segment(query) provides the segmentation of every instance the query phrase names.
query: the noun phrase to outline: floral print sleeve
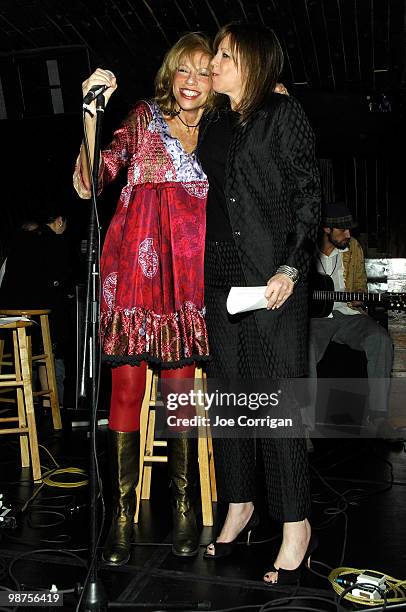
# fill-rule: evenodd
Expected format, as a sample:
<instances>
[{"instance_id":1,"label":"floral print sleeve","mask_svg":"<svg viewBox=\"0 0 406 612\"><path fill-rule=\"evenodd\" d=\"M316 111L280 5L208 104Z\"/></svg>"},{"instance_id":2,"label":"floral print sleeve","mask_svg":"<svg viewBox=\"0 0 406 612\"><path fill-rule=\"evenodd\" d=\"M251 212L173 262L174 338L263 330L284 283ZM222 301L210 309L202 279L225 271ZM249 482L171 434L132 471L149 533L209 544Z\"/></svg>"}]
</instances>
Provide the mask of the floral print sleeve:
<instances>
[{"instance_id":1,"label":"floral print sleeve","mask_svg":"<svg viewBox=\"0 0 406 612\"><path fill-rule=\"evenodd\" d=\"M102 151L99 178L99 194L105 185L114 180L120 170L130 164L131 158L137 149L137 145L141 140L143 134L147 128L152 116L149 105L146 102L142 101L136 104L122 124L113 134L113 138L110 144L106 149ZM74 186L79 196L84 199L90 199L91 195L90 191L83 182L80 154L76 161L75 169L73 179Z\"/></svg>"}]
</instances>

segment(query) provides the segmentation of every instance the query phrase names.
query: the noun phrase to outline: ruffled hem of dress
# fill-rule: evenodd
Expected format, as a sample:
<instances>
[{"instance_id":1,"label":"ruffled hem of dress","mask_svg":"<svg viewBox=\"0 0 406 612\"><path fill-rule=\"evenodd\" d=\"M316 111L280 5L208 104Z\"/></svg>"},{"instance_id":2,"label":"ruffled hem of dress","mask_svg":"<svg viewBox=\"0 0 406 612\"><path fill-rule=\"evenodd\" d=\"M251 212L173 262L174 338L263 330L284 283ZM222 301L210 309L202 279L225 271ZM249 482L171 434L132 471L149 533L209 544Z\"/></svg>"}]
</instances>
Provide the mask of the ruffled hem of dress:
<instances>
[{"instance_id":1,"label":"ruffled hem of dress","mask_svg":"<svg viewBox=\"0 0 406 612\"><path fill-rule=\"evenodd\" d=\"M145 361L158 369L175 369L194 364L204 364L212 360L212 356L208 355L207 356L193 355L189 358L185 358L175 362L165 362L146 353L139 355L112 355L102 354L102 362L113 367L118 367L124 365L139 366L144 361Z\"/></svg>"},{"instance_id":2,"label":"ruffled hem of dress","mask_svg":"<svg viewBox=\"0 0 406 612\"><path fill-rule=\"evenodd\" d=\"M209 355L209 349L207 331L204 316L204 309L200 310L191 302L185 302L178 311L163 315L138 307L130 310L126 310L118 308L112 311L105 311L101 313L100 329L101 343L104 361L120 364L129 363L137 364L144 360L158 364L163 368L179 367L186 364L190 364L198 360L206 360Z\"/></svg>"}]
</instances>

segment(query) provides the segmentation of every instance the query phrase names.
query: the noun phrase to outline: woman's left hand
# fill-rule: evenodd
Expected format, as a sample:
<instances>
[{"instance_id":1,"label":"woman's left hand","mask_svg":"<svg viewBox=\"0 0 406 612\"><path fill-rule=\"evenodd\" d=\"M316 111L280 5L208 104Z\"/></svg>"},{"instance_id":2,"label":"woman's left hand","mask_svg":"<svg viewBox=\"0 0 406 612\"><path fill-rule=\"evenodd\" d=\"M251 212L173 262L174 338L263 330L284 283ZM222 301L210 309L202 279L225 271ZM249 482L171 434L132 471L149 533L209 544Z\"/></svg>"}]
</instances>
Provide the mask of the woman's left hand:
<instances>
[{"instance_id":1,"label":"woman's left hand","mask_svg":"<svg viewBox=\"0 0 406 612\"><path fill-rule=\"evenodd\" d=\"M277 273L267 281L267 288L265 292L265 296L268 300L267 309L277 309L283 305L293 292L294 284L292 280L286 275L282 273Z\"/></svg>"},{"instance_id":2,"label":"woman's left hand","mask_svg":"<svg viewBox=\"0 0 406 612\"><path fill-rule=\"evenodd\" d=\"M277 83L275 87L274 92L277 93L289 96L289 93L283 83Z\"/></svg>"}]
</instances>

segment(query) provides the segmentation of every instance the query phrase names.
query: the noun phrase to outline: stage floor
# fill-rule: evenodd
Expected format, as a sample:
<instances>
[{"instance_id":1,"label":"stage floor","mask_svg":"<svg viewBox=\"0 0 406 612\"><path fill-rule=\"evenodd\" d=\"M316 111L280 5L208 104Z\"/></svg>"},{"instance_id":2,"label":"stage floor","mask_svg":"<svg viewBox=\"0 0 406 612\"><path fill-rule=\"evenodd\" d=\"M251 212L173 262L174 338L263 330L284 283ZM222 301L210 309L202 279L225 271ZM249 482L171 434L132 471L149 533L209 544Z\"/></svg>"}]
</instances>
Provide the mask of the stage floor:
<instances>
[{"instance_id":1,"label":"stage floor","mask_svg":"<svg viewBox=\"0 0 406 612\"><path fill-rule=\"evenodd\" d=\"M406 457L404 444L367 440L314 440L315 451L309 455L311 464L313 512L311 521L321 543L313 556L312 571L305 571L300 587L270 588L261 581L262 575L273 563L280 541L280 527L268 518L263 497L262 475L259 469L257 506L261 519L260 527L254 532L251 547L240 545L232 557L216 561L202 559L203 548L213 537L215 528L202 528L201 551L195 559L176 559L171 552L171 515L166 465L158 464L153 467L151 500L142 502L140 519L134 530L134 541L130 563L117 569L100 565L99 577L110 600L135 604L129 609L141 609L152 612L162 610L162 602L185 602L188 610L204 609L201 602L210 602L212 610L236 608L240 610L260 609L261 605L293 594L297 599L282 603L285 609L337 610L334 604L316 598L323 597L334 603L334 592L326 577L330 568L343 566L381 571L400 579L405 579L406 557ZM38 489L30 480L30 470L19 468L19 449L17 440L8 435L0 438L0 491L18 512L16 529L0 528L0 586L16 589L17 583L26 590L37 590L55 585L60 590L71 590L85 580L89 524L88 487L74 488L44 486L22 511L24 505ZM63 432L53 433L48 414L38 415L41 448L41 465L52 469L53 462L46 448L61 467L78 467L87 469L89 440L86 428L71 428L68 411ZM110 495L107 473L106 428L99 432L98 454L104 486L107 516L102 541L108 524ZM77 598L68 592L64 597L63 611L76 610ZM216 513L220 521L225 509L218 503ZM65 482L79 477L64 475L60 478ZM179 603L172 609L183 610ZM276 603L269 610L280 609ZM359 608L347 604L346 609ZM150 606L136 607L151 602Z\"/></svg>"}]
</instances>

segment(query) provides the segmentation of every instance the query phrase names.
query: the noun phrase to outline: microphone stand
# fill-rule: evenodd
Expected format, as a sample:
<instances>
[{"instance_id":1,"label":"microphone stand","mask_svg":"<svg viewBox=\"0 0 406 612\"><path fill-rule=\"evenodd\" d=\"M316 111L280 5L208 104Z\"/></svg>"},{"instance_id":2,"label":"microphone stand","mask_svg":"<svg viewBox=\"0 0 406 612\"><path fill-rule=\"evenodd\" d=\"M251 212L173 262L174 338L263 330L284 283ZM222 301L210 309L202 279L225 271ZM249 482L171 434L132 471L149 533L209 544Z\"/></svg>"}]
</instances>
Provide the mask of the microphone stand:
<instances>
[{"instance_id":1,"label":"microphone stand","mask_svg":"<svg viewBox=\"0 0 406 612\"><path fill-rule=\"evenodd\" d=\"M82 398L86 397L90 415L89 489L90 503L90 533L87 586L83 585L85 589L82 600L85 604L84 611L89 612L104 612L107 608L107 600L104 588L98 576L98 560L97 555L98 533L97 507L99 488L96 447L98 430L97 413L97 404L99 388L99 352L98 348L99 316L98 292L99 280L99 254L100 246L98 236L99 229L97 225L98 221L96 216L101 136L105 100L103 95L99 95L96 100L96 126L94 152L92 171L91 208L88 229L86 302L83 352L80 385L80 394Z\"/></svg>"}]
</instances>

